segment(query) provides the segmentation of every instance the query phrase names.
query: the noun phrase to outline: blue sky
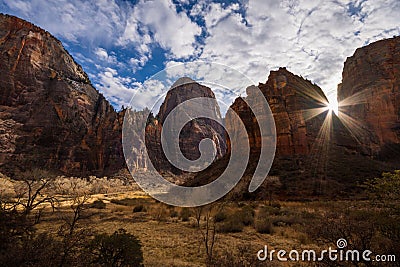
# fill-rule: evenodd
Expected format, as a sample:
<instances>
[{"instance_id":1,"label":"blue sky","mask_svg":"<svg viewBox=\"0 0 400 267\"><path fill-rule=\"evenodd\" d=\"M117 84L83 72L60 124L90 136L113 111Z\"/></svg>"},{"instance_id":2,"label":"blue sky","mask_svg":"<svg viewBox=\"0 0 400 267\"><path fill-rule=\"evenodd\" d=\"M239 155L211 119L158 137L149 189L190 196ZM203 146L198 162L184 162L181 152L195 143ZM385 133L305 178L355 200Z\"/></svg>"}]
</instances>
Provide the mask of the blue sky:
<instances>
[{"instance_id":1,"label":"blue sky","mask_svg":"<svg viewBox=\"0 0 400 267\"><path fill-rule=\"evenodd\" d=\"M400 34L400 0L338 0L326 1L304 0L215 1L169 0L148 1L106 0L0 0L0 11L26 19L47 30L61 40L66 48L84 68L94 84L118 110L122 105L127 106L134 95L133 107L138 109L153 105L177 77L184 75L206 81L212 81L223 86L214 89L219 100L229 105L237 95L244 95L247 83L265 82L270 71L282 66L297 74L309 79L320 86L333 102L336 97L336 87L340 82L344 60L353 54L356 48L377 40ZM236 69L239 74L216 77L211 61ZM196 69L193 65L170 68L182 62L206 62L206 68ZM168 82L162 83L149 77L166 68L165 75L160 75Z\"/></svg>"}]
</instances>

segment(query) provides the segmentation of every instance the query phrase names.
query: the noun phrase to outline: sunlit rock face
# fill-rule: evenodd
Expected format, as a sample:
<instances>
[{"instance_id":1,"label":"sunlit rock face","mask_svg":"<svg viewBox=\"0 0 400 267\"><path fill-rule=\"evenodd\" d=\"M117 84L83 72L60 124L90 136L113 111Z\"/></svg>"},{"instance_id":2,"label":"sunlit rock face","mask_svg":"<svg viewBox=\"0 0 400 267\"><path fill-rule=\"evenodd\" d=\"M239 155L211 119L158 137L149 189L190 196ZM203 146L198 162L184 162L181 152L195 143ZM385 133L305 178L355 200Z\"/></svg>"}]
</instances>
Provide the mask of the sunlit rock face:
<instances>
[{"instance_id":1,"label":"sunlit rock face","mask_svg":"<svg viewBox=\"0 0 400 267\"><path fill-rule=\"evenodd\" d=\"M312 149L327 112L326 107L327 100L323 92L319 87L304 79L291 73L284 68L280 68L279 70L270 72L267 82L258 86L268 102L275 120L277 139L276 152L276 156L288 156L309 155ZM242 99L238 98L231 107L240 117L246 126L252 151L255 152L261 148L260 131L258 127L257 120L246 103ZM262 102L256 98L249 87L246 100L256 106L256 102ZM230 126L231 116L229 112L226 117L226 124Z\"/></svg>"},{"instance_id":2,"label":"sunlit rock face","mask_svg":"<svg viewBox=\"0 0 400 267\"><path fill-rule=\"evenodd\" d=\"M362 183L367 179L379 176L382 172L393 169L395 165L382 161L378 161L358 151L360 147L356 140L343 123L327 106L327 99L319 87L304 79L291 73L283 68L276 71L271 71L267 83L258 85L268 102L275 120L277 137L276 154L274 162L268 175L278 177L282 183L282 187L276 192L283 199L313 198L323 196L331 198L341 197L345 198L357 191L356 183ZM248 195L248 187L257 166L260 150L260 132L256 118L243 99L238 98L231 107L233 111L237 113L246 126L248 141L251 148L251 153L247 168L243 177L239 184L231 193L234 198L247 198L264 199L269 186L265 182L255 193ZM198 173L188 185L204 185L216 179L225 169L229 161L229 153L206 170ZM254 97L252 92L248 91L246 100L256 106L261 100ZM228 111L226 118L226 126L235 128Z\"/></svg>"},{"instance_id":3,"label":"sunlit rock face","mask_svg":"<svg viewBox=\"0 0 400 267\"><path fill-rule=\"evenodd\" d=\"M348 125L361 144L364 153L371 156L385 160L389 160L400 157L400 47L400 37L395 37L390 39L382 40L371 44L365 47L357 49L352 57L347 58L344 67L342 81L338 88L338 98L341 112L349 116L348 121Z\"/></svg>"},{"instance_id":4,"label":"sunlit rock face","mask_svg":"<svg viewBox=\"0 0 400 267\"><path fill-rule=\"evenodd\" d=\"M195 82L189 78L185 77L175 82L167 94L158 114L155 118L149 120L146 130L146 145L149 156L155 168L159 171L169 171L179 175L181 171L173 166L165 156L161 143L161 133L163 129L163 125L168 116L173 116L169 120L173 121L177 118L172 118L176 115L170 112L180 104L188 100L196 98L208 98L215 99L215 96L211 89ZM196 118L187 123L182 129L179 135L179 147L183 155L190 160L197 160L200 156L200 152L199 147L200 141L207 138L212 140L215 146L215 155L216 159L221 158L226 152L226 144L223 126L211 119L203 118ZM213 107L205 105L200 107L193 107L199 110L213 110L215 116L221 118L220 110L214 106Z\"/></svg>"},{"instance_id":5,"label":"sunlit rock face","mask_svg":"<svg viewBox=\"0 0 400 267\"><path fill-rule=\"evenodd\" d=\"M47 32L23 20L0 14L0 171L10 174L35 167L53 170L69 175L102 174L112 173L124 167L124 162L121 143L121 129L123 114L118 114L99 92L91 84L87 75L62 46L61 42L56 39Z\"/></svg>"}]
</instances>

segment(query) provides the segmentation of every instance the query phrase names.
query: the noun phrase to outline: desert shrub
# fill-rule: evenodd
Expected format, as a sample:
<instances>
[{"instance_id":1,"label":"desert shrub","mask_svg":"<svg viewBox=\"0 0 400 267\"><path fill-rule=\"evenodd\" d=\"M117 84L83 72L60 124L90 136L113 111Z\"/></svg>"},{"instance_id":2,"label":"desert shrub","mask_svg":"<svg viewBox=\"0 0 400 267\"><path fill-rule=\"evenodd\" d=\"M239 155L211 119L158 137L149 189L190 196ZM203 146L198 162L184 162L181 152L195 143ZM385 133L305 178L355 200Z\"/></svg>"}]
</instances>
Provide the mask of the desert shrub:
<instances>
[{"instance_id":1,"label":"desert shrub","mask_svg":"<svg viewBox=\"0 0 400 267\"><path fill-rule=\"evenodd\" d=\"M9 243L3 248L1 249L0 258L1 266L50 266L57 264L61 261L62 247L62 243L56 240L47 234L42 234L38 235L34 233L30 234L31 235L16 238Z\"/></svg>"},{"instance_id":2,"label":"desert shrub","mask_svg":"<svg viewBox=\"0 0 400 267\"><path fill-rule=\"evenodd\" d=\"M318 218L317 214L305 211L302 211L300 215L302 219L308 221L318 219Z\"/></svg>"},{"instance_id":3,"label":"desert shrub","mask_svg":"<svg viewBox=\"0 0 400 267\"><path fill-rule=\"evenodd\" d=\"M255 229L258 233L267 234L273 234L274 232L273 224L269 218L257 218L255 221Z\"/></svg>"},{"instance_id":4,"label":"desert shrub","mask_svg":"<svg viewBox=\"0 0 400 267\"><path fill-rule=\"evenodd\" d=\"M119 205L128 206L133 206L137 205L138 201L138 199L132 198L126 198L122 199L113 199L109 202Z\"/></svg>"},{"instance_id":5,"label":"desert shrub","mask_svg":"<svg viewBox=\"0 0 400 267\"><path fill-rule=\"evenodd\" d=\"M281 209L281 208L270 206L264 206L260 208L260 212L263 214L272 215L281 215L283 213Z\"/></svg>"},{"instance_id":6,"label":"desert shrub","mask_svg":"<svg viewBox=\"0 0 400 267\"><path fill-rule=\"evenodd\" d=\"M104 266L143 266L143 255L140 242L138 238L133 235L128 233L124 229L120 229L111 235L103 234L96 235L92 242L90 243L89 248L89 252L93 255L93 259L92 264L98 264Z\"/></svg>"},{"instance_id":7,"label":"desert shrub","mask_svg":"<svg viewBox=\"0 0 400 267\"><path fill-rule=\"evenodd\" d=\"M291 226L295 224L301 224L302 221L300 217L293 215L278 215L280 216L275 216L272 218L271 219L273 225L276 226Z\"/></svg>"},{"instance_id":8,"label":"desert shrub","mask_svg":"<svg viewBox=\"0 0 400 267\"><path fill-rule=\"evenodd\" d=\"M218 232L227 233L233 233L240 232L242 231L244 226L241 215L240 211L238 211L229 216L225 220L220 223L219 224L217 228Z\"/></svg>"},{"instance_id":9,"label":"desert shrub","mask_svg":"<svg viewBox=\"0 0 400 267\"><path fill-rule=\"evenodd\" d=\"M246 226L252 225L254 224L254 220L255 212L253 208L249 206L245 206L235 215L238 216L241 218L241 222Z\"/></svg>"},{"instance_id":10,"label":"desert shrub","mask_svg":"<svg viewBox=\"0 0 400 267\"><path fill-rule=\"evenodd\" d=\"M305 245L310 243L310 240L307 234L300 234L298 238L298 239L300 243L300 244Z\"/></svg>"},{"instance_id":11,"label":"desert shrub","mask_svg":"<svg viewBox=\"0 0 400 267\"><path fill-rule=\"evenodd\" d=\"M180 219L184 222L185 222L189 221L190 217L190 210L187 208L182 208L179 215Z\"/></svg>"},{"instance_id":12,"label":"desert shrub","mask_svg":"<svg viewBox=\"0 0 400 267\"><path fill-rule=\"evenodd\" d=\"M281 209L281 204L278 202L272 202L271 206L274 208L279 209Z\"/></svg>"},{"instance_id":13,"label":"desert shrub","mask_svg":"<svg viewBox=\"0 0 400 267\"><path fill-rule=\"evenodd\" d=\"M226 220L227 218L227 216L225 212L221 211L217 212L214 216L214 221L217 222L221 222Z\"/></svg>"},{"instance_id":14,"label":"desert shrub","mask_svg":"<svg viewBox=\"0 0 400 267\"><path fill-rule=\"evenodd\" d=\"M166 221L168 217L169 213L168 209L167 209L165 204L160 203L153 206L150 212L154 220L161 222Z\"/></svg>"},{"instance_id":15,"label":"desert shrub","mask_svg":"<svg viewBox=\"0 0 400 267\"><path fill-rule=\"evenodd\" d=\"M273 234L274 232L273 224L269 214L268 211L268 207L265 208L260 210L256 216L254 226L256 231L260 233L267 234Z\"/></svg>"},{"instance_id":16,"label":"desert shrub","mask_svg":"<svg viewBox=\"0 0 400 267\"><path fill-rule=\"evenodd\" d=\"M304 228L304 230L311 238L320 240L325 243L335 243L340 238L346 239L348 243L347 249L370 250L375 252L373 253L388 253L392 247L396 246L394 241L382 237L380 228L387 223L383 221L388 218L379 212L368 210L358 210L346 208L338 211L329 211L317 222Z\"/></svg>"},{"instance_id":17,"label":"desert shrub","mask_svg":"<svg viewBox=\"0 0 400 267\"><path fill-rule=\"evenodd\" d=\"M175 218L178 217L179 213L174 209L171 209L170 212L170 216L171 218Z\"/></svg>"},{"instance_id":18,"label":"desert shrub","mask_svg":"<svg viewBox=\"0 0 400 267\"><path fill-rule=\"evenodd\" d=\"M91 208L100 209L105 209L106 207L106 203L105 203L101 200L97 200L95 201L91 204L90 205Z\"/></svg>"},{"instance_id":19,"label":"desert shrub","mask_svg":"<svg viewBox=\"0 0 400 267\"><path fill-rule=\"evenodd\" d=\"M244 226L254 225L254 217L255 213L253 209L249 206L242 206L242 208L236 211L229 215L222 211L215 214L214 218L215 222L219 223L218 228L218 232L229 233L241 232Z\"/></svg>"},{"instance_id":20,"label":"desert shrub","mask_svg":"<svg viewBox=\"0 0 400 267\"><path fill-rule=\"evenodd\" d=\"M136 205L133 209L133 213L144 212L146 211L146 209L144 205L142 204L138 205Z\"/></svg>"}]
</instances>

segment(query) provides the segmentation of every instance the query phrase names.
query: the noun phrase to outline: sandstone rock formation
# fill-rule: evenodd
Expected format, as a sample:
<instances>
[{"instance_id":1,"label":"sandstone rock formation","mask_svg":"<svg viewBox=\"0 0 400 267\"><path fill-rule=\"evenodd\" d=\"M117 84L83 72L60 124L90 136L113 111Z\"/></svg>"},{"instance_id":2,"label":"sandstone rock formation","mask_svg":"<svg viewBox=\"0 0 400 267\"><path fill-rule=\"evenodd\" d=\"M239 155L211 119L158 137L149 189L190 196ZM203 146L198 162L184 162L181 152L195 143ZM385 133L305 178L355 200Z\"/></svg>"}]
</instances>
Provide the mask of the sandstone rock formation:
<instances>
[{"instance_id":1,"label":"sandstone rock formation","mask_svg":"<svg viewBox=\"0 0 400 267\"><path fill-rule=\"evenodd\" d=\"M322 91L319 87L304 79L291 73L284 68L271 72L266 84L259 84L259 88L263 93L269 104L275 120L277 136L276 156L269 175L280 178L282 185L279 195L285 199L291 199L320 196L337 197L347 197L356 190L355 184L369 178L377 177L384 171L392 170L396 165L376 160L362 153L358 152L360 147L352 134L338 117L327 109L327 100ZM244 176L238 186L231 192L231 196L236 197L250 196L254 198L263 198L268 190L266 183L255 194L249 195L247 191L250 180L258 163L258 156L260 149L260 132L256 118L242 98L238 98L231 107L240 117L245 124L251 148L251 156ZM192 186L206 184L215 179L223 172L229 161L229 155L227 155L204 171L197 174L193 181L186 184ZM254 98L252 92L248 91L247 101L257 103L258 99ZM230 117L228 112L226 119L226 126L230 125ZM397 159L397 166L400 167L400 161Z\"/></svg>"},{"instance_id":2,"label":"sandstone rock formation","mask_svg":"<svg viewBox=\"0 0 400 267\"><path fill-rule=\"evenodd\" d=\"M258 86L268 102L275 120L277 139L276 152L276 156L292 156L307 155L311 153L313 145L325 118L327 111L326 106L328 101L321 89L317 86L291 73L284 68L281 68L277 71L271 71L267 82ZM258 127L257 120L251 110L241 98L237 98L231 107L240 117L244 123L248 132L249 140L253 151L258 151L261 145L260 136L260 131ZM261 101L254 97L251 90L247 89L247 101L253 102ZM230 113L227 113L226 120L226 124L229 125L231 120ZM317 115L313 117L314 111Z\"/></svg>"},{"instance_id":3,"label":"sandstone rock formation","mask_svg":"<svg viewBox=\"0 0 400 267\"><path fill-rule=\"evenodd\" d=\"M164 122L173 109L182 103L188 100L201 97L215 99L215 96L211 89L195 82L189 78L184 77L177 80L167 94L163 103L160 108L159 112L155 118L150 119L146 129L146 142L147 150L155 168L159 171L167 171L178 174L182 172L170 164L165 155L162 149L161 142L161 136ZM187 123L182 129L179 135L179 145L182 153L188 160L195 160L200 157L199 144L201 140L208 138L214 142L216 151L216 158L221 158L226 152L226 146L224 129L220 124L213 120L205 118L196 118ZM215 116L221 118L219 108L217 108L205 105L195 109L204 110L213 110ZM177 118L169 118L173 121Z\"/></svg>"},{"instance_id":4,"label":"sandstone rock formation","mask_svg":"<svg viewBox=\"0 0 400 267\"><path fill-rule=\"evenodd\" d=\"M108 102L91 84L87 75L62 46L61 42L56 39L47 32L29 23L18 18L0 14L0 171L10 174L36 167L49 169L72 175L103 174L114 172L124 167L121 142L121 127L123 114L118 114Z\"/></svg>"},{"instance_id":5,"label":"sandstone rock formation","mask_svg":"<svg viewBox=\"0 0 400 267\"><path fill-rule=\"evenodd\" d=\"M353 133L362 147L362 153L377 158L387 160L400 159L400 37L378 41L367 46L357 49L352 57L347 58L344 67L342 78L342 82L338 87L338 99L340 106L340 111L350 117L351 124Z\"/></svg>"}]
</instances>

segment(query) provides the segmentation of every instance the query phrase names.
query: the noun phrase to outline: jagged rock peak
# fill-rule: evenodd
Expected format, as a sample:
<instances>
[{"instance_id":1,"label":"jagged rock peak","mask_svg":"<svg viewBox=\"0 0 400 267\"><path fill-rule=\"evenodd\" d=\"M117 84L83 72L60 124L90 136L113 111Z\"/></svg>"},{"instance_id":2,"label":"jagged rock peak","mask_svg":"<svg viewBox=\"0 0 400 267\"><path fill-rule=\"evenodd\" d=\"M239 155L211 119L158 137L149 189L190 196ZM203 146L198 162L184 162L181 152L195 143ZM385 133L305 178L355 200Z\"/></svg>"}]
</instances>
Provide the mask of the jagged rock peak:
<instances>
[{"instance_id":1,"label":"jagged rock peak","mask_svg":"<svg viewBox=\"0 0 400 267\"><path fill-rule=\"evenodd\" d=\"M158 114L156 123L147 125L146 132L146 145L148 149L150 159L157 170L162 171L170 171L176 174L182 173L171 165L164 155L161 145L161 133L164 122L171 112L174 109L180 104L194 98L210 98L215 99L215 95L210 88L200 84L187 77L182 77L174 84L179 84L179 86L172 86L167 94ZM194 119L185 125L180 133L179 146L183 155L190 160L194 160L200 157L200 153L198 147L200 141L206 138L213 140L216 148L216 157L220 158L225 154L226 150L225 132L222 126L216 121L206 118L199 118ZM214 112L215 117L221 118L220 110L218 106L212 105L209 103L202 103L201 106L192 107L196 109L211 111ZM171 119L173 121L178 121L176 113Z\"/></svg>"}]
</instances>

